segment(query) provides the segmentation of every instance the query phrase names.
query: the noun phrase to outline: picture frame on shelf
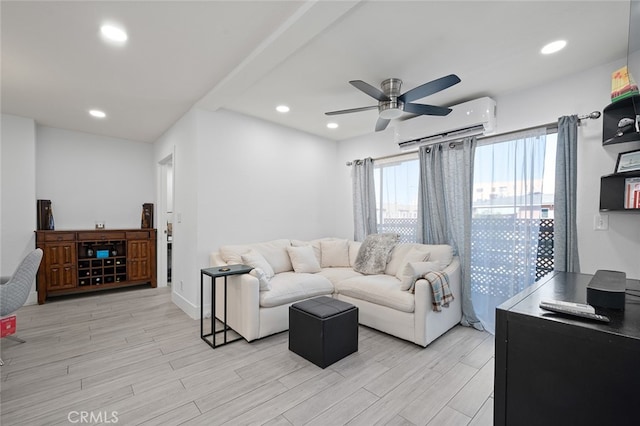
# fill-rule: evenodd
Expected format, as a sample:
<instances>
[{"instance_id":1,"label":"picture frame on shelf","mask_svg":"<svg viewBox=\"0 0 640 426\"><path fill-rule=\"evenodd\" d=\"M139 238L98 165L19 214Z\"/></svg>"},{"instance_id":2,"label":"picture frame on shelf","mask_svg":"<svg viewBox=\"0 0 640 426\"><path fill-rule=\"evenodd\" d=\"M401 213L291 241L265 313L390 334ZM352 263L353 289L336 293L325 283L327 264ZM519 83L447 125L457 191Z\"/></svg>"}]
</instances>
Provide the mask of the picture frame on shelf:
<instances>
[{"instance_id":1,"label":"picture frame on shelf","mask_svg":"<svg viewBox=\"0 0 640 426\"><path fill-rule=\"evenodd\" d=\"M640 171L640 149L635 150L621 153L618 156L615 169L615 173L622 173L636 171Z\"/></svg>"}]
</instances>

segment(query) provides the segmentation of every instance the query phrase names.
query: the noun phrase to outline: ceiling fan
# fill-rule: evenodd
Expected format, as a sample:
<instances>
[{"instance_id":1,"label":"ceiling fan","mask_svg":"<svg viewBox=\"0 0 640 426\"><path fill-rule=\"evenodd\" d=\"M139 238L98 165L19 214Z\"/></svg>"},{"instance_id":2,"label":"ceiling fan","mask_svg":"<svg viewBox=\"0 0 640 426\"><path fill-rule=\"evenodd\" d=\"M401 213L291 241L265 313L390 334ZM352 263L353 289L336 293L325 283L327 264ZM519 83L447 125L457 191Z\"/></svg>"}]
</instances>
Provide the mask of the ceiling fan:
<instances>
[{"instance_id":1,"label":"ceiling fan","mask_svg":"<svg viewBox=\"0 0 640 426\"><path fill-rule=\"evenodd\" d=\"M403 112L421 115L445 116L451 112L450 108L421 104L412 103L412 101L420 99L448 88L460 82L460 78L454 73L421 85L400 95L402 80L395 78L386 79L381 84L381 90L361 80L353 80L348 83L377 100L379 105L327 112L326 115L336 115L378 109L380 114L375 127L375 132L384 130L392 119L400 117Z\"/></svg>"}]
</instances>

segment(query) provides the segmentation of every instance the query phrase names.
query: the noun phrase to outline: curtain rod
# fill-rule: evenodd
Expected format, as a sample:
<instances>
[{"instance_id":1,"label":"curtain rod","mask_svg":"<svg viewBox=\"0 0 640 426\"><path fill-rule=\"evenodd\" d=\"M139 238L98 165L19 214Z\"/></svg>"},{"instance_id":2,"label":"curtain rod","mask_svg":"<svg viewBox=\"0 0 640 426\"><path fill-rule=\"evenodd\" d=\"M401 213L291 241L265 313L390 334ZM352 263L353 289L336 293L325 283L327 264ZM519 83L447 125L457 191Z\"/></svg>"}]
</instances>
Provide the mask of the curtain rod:
<instances>
[{"instance_id":1,"label":"curtain rod","mask_svg":"<svg viewBox=\"0 0 640 426\"><path fill-rule=\"evenodd\" d=\"M516 131L479 137L476 139L483 139L491 137L499 136L511 133L526 131L543 127L549 129L557 129L557 121L549 123L518 130ZM601 112L596 110L590 113L577 116L578 120L593 119L597 119L601 117ZM417 151L415 151L411 151L374 158L373 157L373 161L377 161L403 156ZM356 162L362 160L355 160L346 162L346 166L352 166ZM434 142L433 144L441 143L439 142Z\"/></svg>"}]
</instances>

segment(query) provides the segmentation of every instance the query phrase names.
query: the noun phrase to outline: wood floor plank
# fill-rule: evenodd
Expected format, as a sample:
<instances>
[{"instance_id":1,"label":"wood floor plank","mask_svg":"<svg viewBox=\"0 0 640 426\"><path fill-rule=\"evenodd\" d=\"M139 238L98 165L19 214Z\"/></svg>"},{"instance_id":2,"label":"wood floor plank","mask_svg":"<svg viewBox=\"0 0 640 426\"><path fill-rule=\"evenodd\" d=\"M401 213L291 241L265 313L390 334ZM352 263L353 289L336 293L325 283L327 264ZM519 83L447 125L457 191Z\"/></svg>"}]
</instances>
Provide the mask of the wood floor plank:
<instances>
[{"instance_id":1,"label":"wood floor plank","mask_svg":"<svg viewBox=\"0 0 640 426\"><path fill-rule=\"evenodd\" d=\"M490 396L493 389L494 367L494 363L491 358L466 385L447 403L447 406L472 418L476 415L484 403Z\"/></svg>"},{"instance_id":2,"label":"wood floor plank","mask_svg":"<svg viewBox=\"0 0 640 426\"><path fill-rule=\"evenodd\" d=\"M363 388L359 388L356 392L346 397L323 412L315 417L310 421L304 424L308 426L315 426L338 425L345 424L379 400L377 396L368 391Z\"/></svg>"},{"instance_id":3,"label":"wood floor plank","mask_svg":"<svg viewBox=\"0 0 640 426\"><path fill-rule=\"evenodd\" d=\"M400 412L400 415L417 425L425 425L448 403L451 398L455 396L478 371L478 370L461 363L458 363L455 367L451 369L429 388L423 391L421 395Z\"/></svg>"},{"instance_id":4,"label":"wood floor plank","mask_svg":"<svg viewBox=\"0 0 640 426\"><path fill-rule=\"evenodd\" d=\"M428 424L428 426L465 426L469 424L471 418L447 406L445 406Z\"/></svg>"}]
</instances>

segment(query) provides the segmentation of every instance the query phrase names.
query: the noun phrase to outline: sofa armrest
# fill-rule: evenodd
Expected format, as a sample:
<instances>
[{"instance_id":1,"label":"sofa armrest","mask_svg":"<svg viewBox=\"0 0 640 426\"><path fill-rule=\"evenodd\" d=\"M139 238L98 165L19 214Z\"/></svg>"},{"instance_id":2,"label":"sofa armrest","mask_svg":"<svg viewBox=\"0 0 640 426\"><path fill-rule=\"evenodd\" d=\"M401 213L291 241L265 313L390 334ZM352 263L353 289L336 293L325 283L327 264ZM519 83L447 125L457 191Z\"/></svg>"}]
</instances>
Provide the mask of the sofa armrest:
<instances>
[{"instance_id":1,"label":"sofa armrest","mask_svg":"<svg viewBox=\"0 0 640 426\"><path fill-rule=\"evenodd\" d=\"M257 339L259 335L259 328L260 324L259 319L259 296L260 288L258 279L254 276L249 274L227 276L227 324L248 341ZM219 283L216 287L216 315L219 319L223 318L225 294L224 293L224 285ZM210 266L222 266L226 264L219 255L219 252L213 252L210 256Z\"/></svg>"},{"instance_id":2,"label":"sofa armrest","mask_svg":"<svg viewBox=\"0 0 640 426\"><path fill-rule=\"evenodd\" d=\"M454 325L460 321L462 314L461 274L459 258L456 256L448 266L443 270L449 278L449 285L454 298L448 307L443 308L441 312L434 312L432 306L433 297L430 285L428 281L424 279L417 280L415 286L415 326L416 338L415 342L425 346Z\"/></svg>"}]
</instances>

